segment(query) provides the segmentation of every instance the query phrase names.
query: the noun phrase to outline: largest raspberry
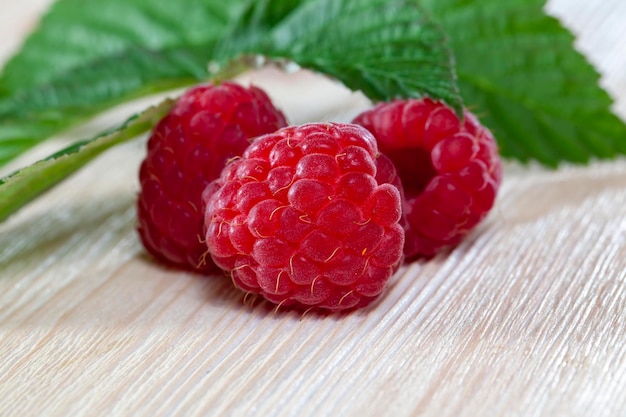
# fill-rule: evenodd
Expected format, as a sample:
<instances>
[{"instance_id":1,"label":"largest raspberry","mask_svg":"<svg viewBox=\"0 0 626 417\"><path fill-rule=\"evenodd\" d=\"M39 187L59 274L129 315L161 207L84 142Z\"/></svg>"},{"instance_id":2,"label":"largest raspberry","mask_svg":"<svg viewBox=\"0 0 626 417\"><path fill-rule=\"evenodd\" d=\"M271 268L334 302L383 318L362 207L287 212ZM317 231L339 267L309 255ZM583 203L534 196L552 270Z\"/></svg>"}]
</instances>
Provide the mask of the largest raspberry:
<instances>
[{"instance_id":1,"label":"largest raspberry","mask_svg":"<svg viewBox=\"0 0 626 417\"><path fill-rule=\"evenodd\" d=\"M484 218L492 207L501 181L502 170L496 143L490 131L479 123L478 119L470 112L466 110L462 121L446 104L426 98L422 99L398 100L388 103L382 103L359 115L354 121L370 130L377 139L380 150L392 160L398 171L405 193L406 236L405 253L407 260L419 256L432 256L444 247L456 245Z\"/></svg>"},{"instance_id":2,"label":"largest raspberry","mask_svg":"<svg viewBox=\"0 0 626 417\"><path fill-rule=\"evenodd\" d=\"M141 166L139 175L141 187L137 203L139 225L138 231L145 248L155 257L166 263L204 273L219 271L206 254L206 246L203 242L203 221L204 209L201 195L208 183L219 176L228 159L241 155L251 138L274 131L287 124L283 114L275 108L266 94L254 85L248 88L232 83L223 83L219 85L201 85L190 90L181 97L173 109L154 129L149 139L147 155Z\"/></svg>"},{"instance_id":3,"label":"largest raspberry","mask_svg":"<svg viewBox=\"0 0 626 417\"><path fill-rule=\"evenodd\" d=\"M380 294L401 260L404 234L399 222L401 215L401 197L397 187L388 183L394 181L395 171L391 163L377 164L378 152L374 138L361 126L319 123L287 128L257 138L239 159L228 165L220 178L205 190L206 208L207 244L216 263L231 273L235 285L244 291L260 294L271 302L284 306L314 307L334 311L364 306Z\"/></svg>"}]
</instances>

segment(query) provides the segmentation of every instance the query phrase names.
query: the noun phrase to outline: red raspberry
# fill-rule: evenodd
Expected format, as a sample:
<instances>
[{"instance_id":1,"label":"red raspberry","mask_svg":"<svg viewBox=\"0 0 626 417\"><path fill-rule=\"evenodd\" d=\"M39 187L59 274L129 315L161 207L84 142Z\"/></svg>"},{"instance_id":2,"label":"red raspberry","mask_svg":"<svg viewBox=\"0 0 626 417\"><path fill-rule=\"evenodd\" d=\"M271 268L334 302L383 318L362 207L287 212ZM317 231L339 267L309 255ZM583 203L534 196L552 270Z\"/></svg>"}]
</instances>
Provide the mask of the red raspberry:
<instances>
[{"instance_id":1,"label":"red raspberry","mask_svg":"<svg viewBox=\"0 0 626 417\"><path fill-rule=\"evenodd\" d=\"M466 110L463 121L459 120L454 111L442 103L427 99L398 100L388 103L382 103L359 115L353 122L364 126L376 137L381 152L385 153L394 163L404 187L405 199L403 208L406 218L406 240L404 252L408 259L418 256L432 256L442 248L456 244L484 218L493 205L501 180L502 170L496 143L490 131L481 125L475 116Z\"/></svg>"},{"instance_id":2,"label":"red raspberry","mask_svg":"<svg viewBox=\"0 0 626 417\"><path fill-rule=\"evenodd\" d=\"M172 111L161 120L152 133L147 145L148 151L139 173L141 189L138 199L138 232L145 248L158 259L167 263L204 273L220 271L210 260L205 261L206 245L202 242L204 210L201 194L209 182L217 178L228 160L241 154L249 144L249 139L274 131L287 125L284 115L273 106L268 96L259 88L252 86L248 88L232 83L223 83L219 85L202 85L189 90L178 101Z\"/></svg>"},{"instance_id":3,"label":"red raspberry","mask_svg":"<svg viewBox=\"0 0 626 417\"><path fill-rule=\"evenodd\" d=\"M396 172L390 162L377 168L376 159L378 152L375 140L368 131L357 125L312 123L303 126L291 127L257 138L239 159L228 165L220 178L205 190L207 232L206 239L211 254L218 266L230 271L235 285L245 291L261 295L278 306L310 307L335 311L365 306L382 292L386 283L401 262L405 231L399 223L401 215L401 196L397 188L390 184L377 182L377 173L386 181L393 181Z\"/></svg>"}]
</instances>

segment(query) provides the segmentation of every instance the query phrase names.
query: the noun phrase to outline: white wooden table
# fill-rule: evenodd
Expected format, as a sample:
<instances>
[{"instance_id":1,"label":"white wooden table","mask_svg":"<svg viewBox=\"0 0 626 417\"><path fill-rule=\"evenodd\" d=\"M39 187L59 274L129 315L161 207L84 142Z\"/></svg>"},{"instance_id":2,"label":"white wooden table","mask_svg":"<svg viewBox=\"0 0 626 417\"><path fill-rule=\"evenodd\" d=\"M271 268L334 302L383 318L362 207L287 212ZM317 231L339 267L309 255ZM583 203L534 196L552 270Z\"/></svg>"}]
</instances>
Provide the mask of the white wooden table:
<instances>
[{"instance_id":1,"label":"white wooden table","mask_svg":"<svg viewBox=\"0 0 626 417\"><path fill-rule=\"evenodd\" d=\"M264 303L246 304L227 279L201 277L162 268L145 255L134 230L138 164L143 155L143 139L112 150L83 171L0 226L0 416L252 416L626 416L626 160L550 170L507 164L504 183L493 213L458 249L431 261L414 263L398 271L384 297L370 308L345 316L300 315L293 312L275 312ZM580 35L578 43L604 75L602 82L616 99L616 112L626 117L626 2L622 0L553 0L548 7ZM329 118L346 121L367 104L364 99L329 82L303 74L284 76L268 71L246 76L268 90L294 123ZM5 61L50 0L0 0L0 61ZM7 170L46 154L61 142L90 135L144 106L146 101L108 113L19 159ZM308 103L289 97L291 88L300 88Z\"/></svg>"}]
</instances>

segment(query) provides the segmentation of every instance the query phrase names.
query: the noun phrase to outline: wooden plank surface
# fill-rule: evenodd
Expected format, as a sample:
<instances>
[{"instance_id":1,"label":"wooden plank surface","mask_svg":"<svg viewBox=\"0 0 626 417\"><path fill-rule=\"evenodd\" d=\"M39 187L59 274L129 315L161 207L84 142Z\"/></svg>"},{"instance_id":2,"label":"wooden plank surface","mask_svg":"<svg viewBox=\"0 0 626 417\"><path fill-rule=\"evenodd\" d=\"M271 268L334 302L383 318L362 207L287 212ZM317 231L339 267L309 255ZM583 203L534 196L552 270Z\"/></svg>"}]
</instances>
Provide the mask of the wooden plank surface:
<instances>
[{"instance_id":1,"label":"wooden plank surface","mask_svg":"<svg viewBox=\"0 0 626 417\"><path fill-rule=\"evenodd\" d=\"M377 304L345 317L274 311L263 303L245 304L226 278L205 278L161 268L145 255L134 231L138 165L146 142L141 140L116 148L0 227L0 416L154 416L158 415L273 416L626 416L626 160L551 170L508 164L495 211L457 250L428 262L416 262L401 269ZM579 34L577 44L603 72L603 84L617 100L615 110L626 117L626 3L622 0L553 0L547 8ZM245 77L266 88L294 122L325 119L346 120L368 104L364 99L327 81L301 73L286 76L264 70ZM9 57L49 1L0 0L0 61ZM122 119L133 109L145 106L145 101L108 113L17 160L8 170L45 154L60 142L89 135Z\"/></svg>"}]
</instances>

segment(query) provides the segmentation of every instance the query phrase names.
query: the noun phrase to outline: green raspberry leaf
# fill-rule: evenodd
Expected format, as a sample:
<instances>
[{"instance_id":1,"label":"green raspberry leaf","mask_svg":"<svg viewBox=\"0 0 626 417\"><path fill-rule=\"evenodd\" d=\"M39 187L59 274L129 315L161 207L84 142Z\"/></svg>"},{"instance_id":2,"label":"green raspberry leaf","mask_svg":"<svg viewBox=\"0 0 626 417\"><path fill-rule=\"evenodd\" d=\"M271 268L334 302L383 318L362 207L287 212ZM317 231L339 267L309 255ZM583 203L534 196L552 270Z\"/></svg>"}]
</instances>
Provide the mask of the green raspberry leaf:
<instances>
[{"instance_id":1,"label":"green raspberry leaf","mask_svg":"<svg viewBox=\"0 0 626 417\"><path fill-rule=\"evenodd\" d=\"M462 104L456 84L451 53L444 36L414 0L181 0L110 0L103 2L92 0L59 0L25 44L21 52L6 65L0 78L0 166L42 140L121 102L149 94L206 80L227 78L247 68L258 54L283 61L295 61L300 65L332 76L354 89L361 89L374 100L429 95L446 100L459 110Z\"/></svg>"},{"instance_id":2,"label":"green raspberry leaf","mask_svg":"<svg viewBox=\"0 0 626 417\"><path fill-rule=\"evenodd\" d=\"M228 57L233 50L249 54L261 54L267 58L283 62L294 62L303 67L323 73L335 78L353 90L360 90L375 101L403 98L429 96L444 100L460 113L463 104L457 88L453 57L444 33L432 20L416 0L311 0L298 2L293 0L262 0L253 2L243 15L232 36L225 39L216 51L216 59L221 60L222 53Z\"/></svg>"},{"instance_id":3,"label":"green raspberry leaf","mask_svg":"<svg viewBox=\"0 0 626 417\"><path fill-rule=\"evenodd\" d=\"M248 2L247 6L239 18L234 33L247 31L251 29L270 29L278 24L289 14L308 0L258 0Z\"/></svg>"},{"instance_id":4,"label":"green raspberry leaf","mask_svg":"<svg viewBox=\"0 0 626 417\"><path fill-rule=\"evenodd\" d=\"M108 57L120 57L137 48L153 51L171 50L181 46L199 45L222 37L228 26L238 19L247 0L172 0L57 0L43 18L38 27L25 42L20 52L5 65L0 83L0 97L38 86L49 84L69 71L82 68Z\"/></svg>"},{"instance_id":5,"label":"green raspberry leaf","mask_svg":"<svg viewBox=\"0 0 626 417\"><path fill-rule=\"evenodd\" d=\"M193 84L208 77L207 64L211 58L215 42L229 32L229 27L237 21L245 6L247 0L176 0L108 0L104 2L93 0L58 0L42 19L39 26L26 41L21 51L6 64L0 77L0 166L31 147L53 135L121 102L152 93Z\"/></svg>"},{"instance_id":6,"label":"green raspberry leaf","mask_svg":"<svg viewBox=\"0 0 626 417\"><path fill-rule=\"evenodd\" d=\"M423 0L423 4L443 25L450 37L457 62L457 70L461 91L466 103L493 131L499 142L502 155L524 161L536 160L548 166L555 166L564 161L587 163L591 157L607 158L626 153L626 128L623 122L610 111L611 99L598 85L599 75L579 52L573 49L574 37L555 19L543 13L544 0L483 0L479 1L457 0Z\"/></svg>"},{"instance_id":7,"label":"green raspberry leaf","mask_svg":"<svg viewBox=\"0 0 626 417\"><path fill-rule=\"evenodd\" d=\"M105 151L116 145L123 143L152 128L173 106L173 101L167 100L157 106L151 107L143 112L132 117L116 129L102 133L91 140L81 141L70 146L45 159L16 172L0 180L0 223L23 206L66 178Z\"/></svg>"}]
</instances>

